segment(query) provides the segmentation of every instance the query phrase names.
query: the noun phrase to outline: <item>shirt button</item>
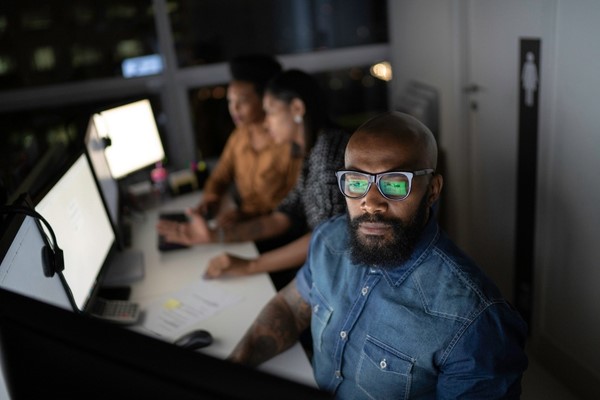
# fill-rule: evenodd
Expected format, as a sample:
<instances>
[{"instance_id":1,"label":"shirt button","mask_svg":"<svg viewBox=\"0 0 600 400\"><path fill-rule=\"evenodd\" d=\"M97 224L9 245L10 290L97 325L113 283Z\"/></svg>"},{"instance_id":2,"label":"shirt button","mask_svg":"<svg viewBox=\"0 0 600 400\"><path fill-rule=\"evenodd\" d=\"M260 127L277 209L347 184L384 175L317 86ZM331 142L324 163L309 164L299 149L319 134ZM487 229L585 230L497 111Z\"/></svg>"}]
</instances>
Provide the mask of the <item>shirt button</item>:
<instances>
[{"instance_id":1,"label":"shirt button","mask_svg":"<svg viewBox=\"0 0 600 400\"><path fill-rule=\"evenodd\" d=\"M361 292L364 297L368 292L369 290L369 288L370 287L366 286L362 288Z\"/></svg>"},{"instance_id":2,"label":"shirt button","mask_svg":"<svg viewBox=\"0 0 600 400\"><path fill-rule=\"evenodd\" d=\"M317 314L319 309L319 305L315 305L313 308L313 313Z\"/></svg>"},{"instance_id":3,"label":"shirt button","mask_svg":"<svg viewBox=\"0 0 600 400\"><path fill-rule=\"evenodd\" d=\"M335 370L335 376L337 379L341 379L342 377L341 371L337 370L336 372Z\"/></svg>"},{"instance_id":4,"label":"shirt button","mask_svg":"<svg viewBox=\"0 0 600 400\"><path fill-rule=\"evenodd\" d=\"M345 340L347 337L347 332L345 331L341 331L340 333L340 337Z\"/></svg>"},{"instance_id":5,"label":"shirt button","mask_svg":"<svg viewBox=\"0 0 600 400\"><path fill-rule=\"evenodd\" d=\"M381 369L385 369L387 368L387 364L386 359L384 359L380 361L380 365L379 363Z\"/></svg>"}]
</instances>

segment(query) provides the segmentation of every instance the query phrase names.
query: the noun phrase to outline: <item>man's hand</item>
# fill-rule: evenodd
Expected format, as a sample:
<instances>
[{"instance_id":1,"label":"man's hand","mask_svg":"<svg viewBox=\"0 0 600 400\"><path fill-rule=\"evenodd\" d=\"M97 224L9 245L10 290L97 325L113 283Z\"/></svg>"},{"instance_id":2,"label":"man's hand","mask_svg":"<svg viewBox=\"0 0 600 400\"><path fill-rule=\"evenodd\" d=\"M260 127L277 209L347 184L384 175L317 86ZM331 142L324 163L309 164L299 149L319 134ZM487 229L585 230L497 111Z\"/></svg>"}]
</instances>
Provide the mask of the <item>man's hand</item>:
<instances>
[{"instance_id":1,"label":"man's hand","mask_svg":"<svg viewBox=\"0 0 600 400\"><path fill-rule=\"evenodd\" d=\"M157 223L156 228L159 234L163 236L167 242L186 245L186 246L197 244L214 242L213 233L209 228L205 220L197 213L191 210L186 210L186 214L190 217L190 222L178 222L161 219Z\"/></svg>"},{"instance_id":2,"label":"man's hand","mask_svg":"<svg viewBox=\"0 0 600 400\"><path fill-rule=\"evenodd\" d=\"M255 260L246 259L225 253L210 260L209 265L204 275L205 278L210 279L222 277L242 276L254 273L252 269Z\"/></svg>"}]
</instances>

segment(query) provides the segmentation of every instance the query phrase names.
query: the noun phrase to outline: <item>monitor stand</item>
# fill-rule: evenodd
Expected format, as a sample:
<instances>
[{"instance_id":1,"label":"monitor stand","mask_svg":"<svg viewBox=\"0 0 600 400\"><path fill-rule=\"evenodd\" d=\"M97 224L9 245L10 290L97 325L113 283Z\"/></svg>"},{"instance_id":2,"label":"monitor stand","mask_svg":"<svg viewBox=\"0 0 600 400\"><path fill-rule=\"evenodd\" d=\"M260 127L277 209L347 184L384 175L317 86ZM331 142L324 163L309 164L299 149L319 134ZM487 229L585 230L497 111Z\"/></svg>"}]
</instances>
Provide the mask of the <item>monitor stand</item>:
<instances>
[{"instance_id":1,"label":"monitor stand","mask_svg":"<svg viewBox=\"0 0 600 400\"><path fill-rule=\"evenodd\" d=\"M115 253L112 258L102 282L102 287L124 286L138 281L144 278L145 272L143 252L131 249L127 249Z\"/></svg>"}]
</instances>

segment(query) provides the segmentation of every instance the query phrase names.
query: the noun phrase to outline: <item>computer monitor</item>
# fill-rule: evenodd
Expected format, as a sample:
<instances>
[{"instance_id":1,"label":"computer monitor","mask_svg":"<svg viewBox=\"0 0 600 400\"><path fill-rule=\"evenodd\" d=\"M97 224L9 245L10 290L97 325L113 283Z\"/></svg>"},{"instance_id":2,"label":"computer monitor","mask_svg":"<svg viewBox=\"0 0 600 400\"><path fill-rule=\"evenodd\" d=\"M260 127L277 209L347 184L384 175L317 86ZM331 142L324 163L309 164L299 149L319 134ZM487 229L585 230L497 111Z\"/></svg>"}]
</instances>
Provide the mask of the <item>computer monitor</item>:
<instances>
[{"instance_id":1,"label":"computer monitor","mask_svg":"<svg viewBox=\"0 0 600 400\"><path fill-rule=\"evenodd\" d=\"M106 148L105 152L112 176L116 179L120 179L134 172L163 160L165 155L161 140L149 99L145 99L102 111L93 115L93 120L99 135L110 143Z\"/></svg>"},{"instance_id":2,"label":"computer monitor","mask_svg":"<svg viewBox=\"0 0 600 400\"><path fill-rule=\"evenodd\" d=\"M101 271L116 245L114 232L90 167L85 155L81 153L74 162L36 205L36 211L45 217L52 227L64 253L64 269L63 274L67 284L72 293L77 311L85 311L91 300L98 285Z\"/></svg>"},{"instance_id":3,"label":"computer monitor","mask_svg":"<svg viewBox=\"0 0 600 400\"><path fill-rule=\"evenodd\" d=\"M99 135L97 127L92 116L90 117L84 139L84 148L87 156L92 168L92 171L96 179L97 185L115 233L117 245L120 251L124 251L127 246L129 238L128 227L123 221L121 211L122 210L120 184L112 175L106 157L105 151L107 144L107 140Z\"/></svg>"},{"instance_id":4,"label":"computer monitor","mask_svg":"<svg viewBox=\"0 0 600 400\"><path fill-rule=\"evenodd\" d=\"M118 181L113 177L106 157L105 150L107 146L106 140L100 136L98 129L94 121L92 116L89 121L84 139L85 150L93 170L95 177L112 224L117 232L120 221L120 191Z\"/></svg>"},{"instance_id":5,"label":"computer monitor","mask_svg":"<svg viewBox=\"0 0 600 400\"><path fill-rule=\"evenodd\" d=\"M118 326L77 314L4 290L0 288L0 364L3 368L6 391L14 398L149 398L200 399L331 399L330 395L311 387L180 347Z\"/></svg>"},{"instance_id":6,"label":"computer monitor","mask_svg":"<svg viewBox=\"0 0 600 400\"><path fill-rule=\"evenodd\" d=\"M112 176L105 153L106 145L106 139L100 136L96 125L92 116L89 121L84 140L84 149L95 179L97 187L100 192L102 200L109 216L115 235L116 247L119 252L114 252L110 261L110 267L104 275L103 283L108 286L127 285L143 276L143 253L128 248L129 228L121 217L121 199L119 182Z\"/></svg>"},{"instance_id":7,"label":"computer monitor","mask_svg":"<svg viewBox=\"0 0 600 400\"><path fill-rule=\"evenodd\" d=\"M2 215L0 227L2 234L0 238L0 287L69 310L73 310L73 303L65 286L64 277L60 271L50 277L44 275L44 261L42 253L42 249L46 243L43 237L40 222L35 218L19 213L7 213ZM27 196L22 196L12 205L33 209L31 202Z\"/></svg>"}]
</instances>

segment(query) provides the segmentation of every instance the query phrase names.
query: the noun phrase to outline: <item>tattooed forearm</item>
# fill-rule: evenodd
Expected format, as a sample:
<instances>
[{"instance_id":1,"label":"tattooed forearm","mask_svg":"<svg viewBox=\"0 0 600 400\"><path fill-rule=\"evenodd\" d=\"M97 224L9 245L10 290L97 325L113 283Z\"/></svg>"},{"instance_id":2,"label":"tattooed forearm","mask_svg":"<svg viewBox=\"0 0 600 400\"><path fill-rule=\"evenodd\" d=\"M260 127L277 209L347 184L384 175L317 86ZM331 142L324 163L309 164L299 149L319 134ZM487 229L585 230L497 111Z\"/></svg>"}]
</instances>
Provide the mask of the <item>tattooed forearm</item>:
<instances>
[{"instance_id":1,"label":"tattooed forearm","mask_svg":"<svg viewBox=\"0 0 600 400\"><path fill-rule=\"evenodd\" d=\"M242 360L237 360L233 357L230 358L234 361L236 361L252 366L256 366L269 359L278 353L276 340L271 336L260 336L255 338L254 346L252 352L248 353L246 358Z\"/></svg>"},{"instance_id":2,"label":"tattooed forearm","mask_svg":"<svg viewBox=\"0 0 600 400\"><path fill-rule=\"evenodd\" d=\"M294 316L294 310L291 310L288 304L279 299L277 307L268 308L258 316L256 323L263 335L272 337L279 353L288 347L296 341L300 332Z\"/></svg>"},{"instance_id":3,"label":"tattooed forearm","mask_svg":"<svg viewBox=\"0 0 600 400\"><path fill-rule=\"evenodd\" d=\"M282 352L293 345L297 340L300 334L308 325L310 321L310 307L302 299L296 290L294 285L290 284L268 303L244 337L230 356L230 360L254 366L263 362Z\"/></svg>"},{"instance_id":4,"label":"tattooed forearm","mask_svg":"<svg viewBox=\"0 0 600 400\"><path fill-rule=\"evenodd\" d=\"M311 313L311 307L300 295L296 289L295 280L280 291L280 294L284 299L291 312L294 317L297 331L300 333L308 327L310 323Z\"/></svg>"}]
</instances>

